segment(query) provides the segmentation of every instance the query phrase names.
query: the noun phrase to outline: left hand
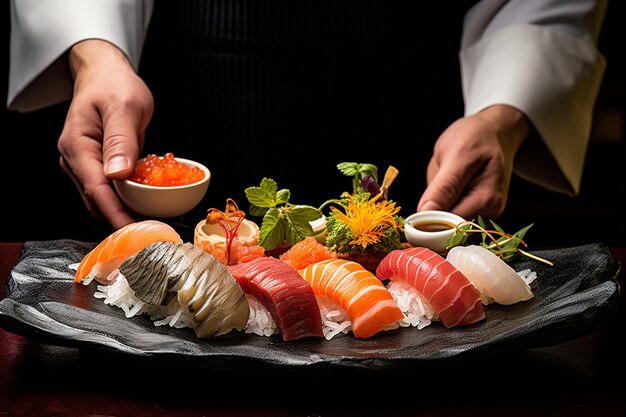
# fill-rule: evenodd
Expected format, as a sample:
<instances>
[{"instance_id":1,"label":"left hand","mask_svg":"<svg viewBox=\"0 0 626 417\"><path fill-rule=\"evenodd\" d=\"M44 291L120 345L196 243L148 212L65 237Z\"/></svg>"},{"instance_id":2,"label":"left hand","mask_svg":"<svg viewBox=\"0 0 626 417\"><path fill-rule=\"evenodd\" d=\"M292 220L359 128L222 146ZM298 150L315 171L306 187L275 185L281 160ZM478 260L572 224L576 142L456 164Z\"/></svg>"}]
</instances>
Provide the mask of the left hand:
<instances>
[{"instance_id":1,"label":"left hand","mask_svg":"<svg viewBox=\"0 0 626 417\"><path fill-rule=\"evenodd\" d=\"M494 105L476 114L456 120L440 136L434 146L434 152L427 169L427 187L418 204L417 211L428 210L443 210L453 212L468 220L473 220L479 215L486 219L494 219L503 213L506 204L515 154L529 133L530 125L524 114L512 107L504 105Z\"/></svg>"},{"instance_id":2,"label":"left hand","mask_svg":"<svg viewBox=\"0 0 626 417\"><path fill-rule=\"evenodd\" d=\"M116 230L136 220L119 199L112 185L112 180L125 178L132 174L136 160L143 146L145 130L151 118L154 104L152 94L145 83L136 73L125 54L114 45L106 41L95 39L87 39L74 45L69 54L69 65L74 77L74 91L64 126L58 141L61 167L73 181L91 215L96 218L105 220Z\"/></svg>"}]
</instances>

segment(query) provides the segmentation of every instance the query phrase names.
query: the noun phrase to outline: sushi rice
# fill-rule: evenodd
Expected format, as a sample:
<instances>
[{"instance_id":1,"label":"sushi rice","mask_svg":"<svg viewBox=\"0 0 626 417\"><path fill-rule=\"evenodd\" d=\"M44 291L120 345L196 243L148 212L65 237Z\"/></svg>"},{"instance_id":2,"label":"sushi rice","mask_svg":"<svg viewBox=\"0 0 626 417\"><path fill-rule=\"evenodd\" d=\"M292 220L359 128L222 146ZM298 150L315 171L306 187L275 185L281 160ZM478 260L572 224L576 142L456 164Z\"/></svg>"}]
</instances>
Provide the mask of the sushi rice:
<instances>
[{"instance_id":1,"label":"sushi rice","mask_svg":"<svg viewBox=\"0 0 626 417\"><path fill-rule=\"evenodd\" d=\"M98 285L94 297L103 300L105 304L113 305L122 309L127 318L146 314L153 321L155 326L168 326L176 328L191 327L192 319L187 309L180 305L175 296L167 305L159 306L148 304L138 299L123 275L117 270L111 274L116 274L111 285ZM383 330L392 330L402 327L415 327L420 330L439 319L437 315L420 293L404 281L389 281L387 287L405 317L401 320L388 326ZM320 308L325 339L330 340L336 336L351 333L351 324L347 312L329 297L317 296L317 300ZM278 328L269 312L254 296L246 294L250 308L250 313L245 332L268 337L279 332ZM517 273L528 283L532 282L537 276L535 272L528 269Z\"/></svg>"},{"instance_id":2,"label":"sushi rice","mask_svg":"<svg viewBox=\"0 0 626 417\"><path fill-rule=\"evenodd\" d=\"M156 326L168 325L177 328L192 327L193 319L188 310L179 304L175 296L167 305L159 306L145 303L136 297L134 292L130 287L125 277L116 270L116 275L114 283L110 285L97 285L97 290L94 294L95 298L103 299L105 304L113 305L121 308L124 312L126 317L129 318L140 315L148 315Z\"/></svg>"},{"instance_id":3,"label":"sushi rice","mask_svg":"<svg viewBox=\"0 0 626 417\"><path fill-rule=\"evenodd\" d=\"M98 285L94 297L100 299L106 304L115 306L123 310L127 318L142 315L148 315L156 326L168 326L176 328L191 327L192 319L187 309L180 305L175 296L167 305L159 306L148 304L137 298L123 275L116 270L111 285ZM399 328L412 326L420 329L430 324L437 317L423 300L420 294L407 284L403 282L390 282L389 289L406 317L401 321L387 326L384 330L391 330ZM330 298L323 296L317 297L320 310L325 338L329 340L340 334L348 334L351 330L351 324L346 311ZM245 332L263 336L270 336L279 332L278 328L269 312L254 296L246 294L250 308L250 315Z\"/></svg>"}]
</instances>

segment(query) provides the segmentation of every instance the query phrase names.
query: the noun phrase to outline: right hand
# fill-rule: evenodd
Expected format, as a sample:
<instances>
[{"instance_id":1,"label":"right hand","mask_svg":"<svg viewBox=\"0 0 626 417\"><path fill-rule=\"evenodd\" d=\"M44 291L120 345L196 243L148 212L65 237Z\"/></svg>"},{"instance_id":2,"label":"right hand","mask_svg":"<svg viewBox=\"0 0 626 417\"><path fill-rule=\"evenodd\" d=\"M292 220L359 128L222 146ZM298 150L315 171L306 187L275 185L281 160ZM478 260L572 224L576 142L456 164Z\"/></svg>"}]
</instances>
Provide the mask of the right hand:
<instances>
[{"instance_id":1,"label":"right hand","mask_svg":"<svg viewBox=\"0 0 626 417\"><path fill-rule=\"evenodd\" d=\"M111 180L127 178L134 171L135 163L143 147L144 134L153 112L153 96L143 80L138 76L124 53L108 42L96 39L79 42L70 50L69 61L74 78L74 92L62 132L58 141L58 148L61 154L60 161L61 166L74 182L90 214L96 218L105 220L116 230L136 220L120 201L112 186Z\"/></svg>"},{"instance_id":2,"label":"right hand","mask_svg":"<svg viewBox=\"0 0 626 417\"><path fill-rule=\"evenodd\" d=\"M428 210L441 210L453 212L468 220L473 220L479 215L486 219L494 219L501 215L505 209L515 156L519 148L529 133L530 125L525 115L517 109L506 105L494 105L475 114L460 118L450 125L439 137L434 148L434 152L427 169L427 187L418 204L417 211Z\"/></svg>"}]
</instances>

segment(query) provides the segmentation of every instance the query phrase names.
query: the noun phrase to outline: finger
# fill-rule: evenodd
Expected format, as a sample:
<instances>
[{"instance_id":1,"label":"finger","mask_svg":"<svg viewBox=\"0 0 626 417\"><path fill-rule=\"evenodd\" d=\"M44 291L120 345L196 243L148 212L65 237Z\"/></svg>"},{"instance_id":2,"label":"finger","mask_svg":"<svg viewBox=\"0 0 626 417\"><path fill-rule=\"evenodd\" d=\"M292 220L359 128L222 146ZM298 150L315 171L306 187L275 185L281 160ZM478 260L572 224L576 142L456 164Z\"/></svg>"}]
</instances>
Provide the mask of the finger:
<instances>
[{"instance_id":1,"label":"finger","mask_svg":"<svg viewBox=\"0 0 626 417\"><path fill-rule=\"evenodd\" d=\"M456 205L451 209L456 213L467 219L475 218L479 215L486 219L494 219L501 215L504 210L506 202L506 192L500 187L486 176L480 176L471 181L468 185L465 192L461 197Z\"/></svg>"},{"instance_id":2,"label":"finger","mask_svg":"<svg viewBox=\"0 0 626 417\"><path fill-rule=\"evenodd\" d=\"M62 168L73 181L89 213L95 218L107 221L113 227L117 229L135 221L135 219L128 213L111 187L109 182L100 174L104 178L103 182L99 181L97 173L91 175L83 173L81 174L83 181L76 175L68 162L61 156L60 161Z\"/></svg>"},{"instance_id":3,"label":"finger","mask_svg":"<svg viewBox=\"0 0 626 417\"><path fill-rule=\"evenodd\" d=\"M462 197L457 204L449 210L466 219L470 220L474 219L479 215L486 219L494 219L503 213L503 205L496 204L492 204L493 199L487 189L474 192Z\"/></svg>"},{"instance_id":4,"label":"finger","mask_svg":"<svg viewBox=\"0 0 626 417\"><path fill-rule=\"evenodd\" d=\"M104 220L104 218L100 212L94 204L89 200L87 196L84 192L84 188L79 180L72 170L70 166L63 156L60 156L59 161L60 165L64 172L68 175L74 184L86 208L91 215L95 218L102 220Z\"/></svg>"},{"instance_id":5,"label":"finger","mask_svg":"<svg viewBox=\"0 0 626 417\"><path fill-rule=\"evenodd\" d=\"M62 134L62 138L59 142L59 149L62 155L61 160L61 165L63 169L73 181L88 211L93 217L108 221L113 227L118 228L132 222L133 218L124 208L111 186L111 182L104 174L101 159L101 144L96 140L76 133L71 127L67 127Z\"/></svg>"},{"instance_id":6,"label":"finger","mask_svg":"<svg viewBox=\"0 0 626 417\"><path fill-rule=\"evenodd\" d=\"M111 225L116 229L123 227L131 223L135 222L135 219L128 213L115 192L108 182L92 188L90 197L101 210L102 214Z\"/></svg>"},{"instance_id":7,"label":"finger","mask_svg":"<svg viewBox=\"0 0 626 417\"><path fill-rule=\"evenodd\" d=\"M78 184L83 185L82 194L91 203L93 212L98 213L116 229L132 222L133 218L125 209L112 187L111 181L104 174L99 152L90 152L86 149L76 155L72 161L72 169L78 180Z\"/></svg>"},{"instance_id":8,"label":"finger","mask_svg":"<svg viewBox=\"0 0 626 417\"><path fill-rule=\"evenodd\" d=\"M451 211L458 201L475 170L472 165L468 165L461 163L448 163L441 165L437 170L436 163L431 161L428 169L429 173L428 178L432 176L426 189L418 202L417 211L432 210L438 210Z\"/></svg>"}]
</instances>

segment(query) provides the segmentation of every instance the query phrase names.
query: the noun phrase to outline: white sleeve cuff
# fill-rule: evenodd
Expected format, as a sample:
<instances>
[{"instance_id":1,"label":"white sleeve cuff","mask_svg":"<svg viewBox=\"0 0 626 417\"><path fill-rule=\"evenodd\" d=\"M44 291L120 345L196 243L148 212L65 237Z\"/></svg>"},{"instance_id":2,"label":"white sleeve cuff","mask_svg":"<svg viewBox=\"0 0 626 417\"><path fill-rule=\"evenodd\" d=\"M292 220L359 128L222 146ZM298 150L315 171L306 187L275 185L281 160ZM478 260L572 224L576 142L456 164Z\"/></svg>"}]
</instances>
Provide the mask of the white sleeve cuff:
<instances>
[{"instance_id":1,"label":"white sleeve cuff","mask_svg":"<svg viewBox=\"0 0 626 417\"><path fill-rule=\"evenodd\" d=\"M593 110L604 72L606 61L593 44L569 33L531 24L521 24L510 26L490 34L471 46L461 50L462 81L466 115L474 114L494 104L506 104L514 107L525 113L542 139L542 144L525 143L518 153L515 164L515 172L523 178L552 190L573 195L579 191L591 127Z\"/></svg>"},{"instance_id":2,"label":"white sleeve cuff","mask_svg":"<svg viewBox=\"0 0 626 417\"><path fill-rule=\"evenodd\" d=\"M98 38L108 41L120 48L128 57L135 69L138 68L142 49L152 10L152 0L11 0L11 32L9 78L7 105L10 110L31 111L68 100L72 94L72 79L68 68L62 57L72 45L82 40Z\"/></svg>"}]
</instances>

